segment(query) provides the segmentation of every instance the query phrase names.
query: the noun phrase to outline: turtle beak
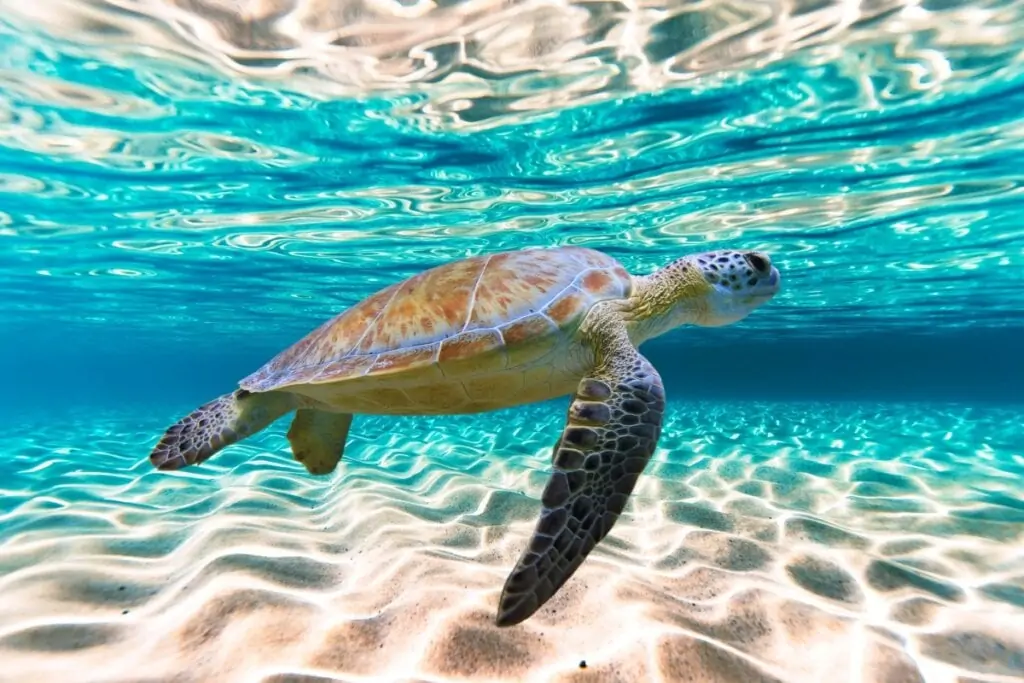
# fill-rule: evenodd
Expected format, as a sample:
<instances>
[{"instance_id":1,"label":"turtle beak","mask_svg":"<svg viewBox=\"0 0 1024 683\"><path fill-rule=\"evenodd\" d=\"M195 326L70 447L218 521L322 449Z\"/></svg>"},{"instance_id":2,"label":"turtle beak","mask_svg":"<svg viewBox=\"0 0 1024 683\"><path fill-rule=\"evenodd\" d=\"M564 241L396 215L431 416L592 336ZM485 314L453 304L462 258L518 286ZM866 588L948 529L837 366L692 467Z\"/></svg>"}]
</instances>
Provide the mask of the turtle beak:
<instances>
[{"instance_id":1,"label":"turtle beak","mask_svg":"<svg viewBox=\"0 0 1024 683\"><path fill-rule=\"evenodd\" d=\"M755 296L766 298L770 298L779 292L781 288L781 277L777 267L771 266L768 277L760 281L756 287L754 292Z\"/></svg>"}]
</instances>

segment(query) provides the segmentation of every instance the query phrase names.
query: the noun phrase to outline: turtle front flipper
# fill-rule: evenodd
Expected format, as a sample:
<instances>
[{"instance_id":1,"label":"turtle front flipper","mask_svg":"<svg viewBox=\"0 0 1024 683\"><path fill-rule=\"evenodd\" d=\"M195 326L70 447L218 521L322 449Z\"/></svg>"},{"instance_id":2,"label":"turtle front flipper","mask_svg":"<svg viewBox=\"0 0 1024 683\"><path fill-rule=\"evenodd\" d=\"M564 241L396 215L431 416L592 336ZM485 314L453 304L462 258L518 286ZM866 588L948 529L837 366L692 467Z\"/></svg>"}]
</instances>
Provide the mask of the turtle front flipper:
<instances>
[{"instance_id":1,"label":"turtle front flipper","mask_svg":"<svg viewBox=\"0 0 1024 683\"><path fill-rule=\"evenodd\" d=\"M315 475L326 475L334 471L342 456L353 415L346 413L335 413L309 408L302 408L297 411L287 435L292 448L294 458L304 465L309 473Z\"/></svg>"},{"instance_id":2,"label":"turtle front flipper","mask_svg":"<svg viewBox=\"0 0 1024 683\"><path fill-rule=\"evenodd\" d=\"M569 409L567 423L554 452L552 474L542 494L542 510L529 544L505 582L496 619L497 626L509 626L522 622L545 604L578 569L592 549L607 535L621 513L637 481L654 452L660 433L665 403L663 384L655 368L636 350L618 321L610 321L594 344L598 362L593 372L581 380Z\"/></svg>"},{"instance_id":3,"label":"turtle front flipper","mask_svg":"<svg viewBox=\"0 0 1024 683\"><path fill-rule=\"evenodd\" d=\"M152 464L159 470L175 470L202 462L227 446L244 439L258 432L295 407L295 396L284 392L253 393L240 389L219 397L201 406L169 428L151 452L149 458Z\"/></svg>"}]
</instances>

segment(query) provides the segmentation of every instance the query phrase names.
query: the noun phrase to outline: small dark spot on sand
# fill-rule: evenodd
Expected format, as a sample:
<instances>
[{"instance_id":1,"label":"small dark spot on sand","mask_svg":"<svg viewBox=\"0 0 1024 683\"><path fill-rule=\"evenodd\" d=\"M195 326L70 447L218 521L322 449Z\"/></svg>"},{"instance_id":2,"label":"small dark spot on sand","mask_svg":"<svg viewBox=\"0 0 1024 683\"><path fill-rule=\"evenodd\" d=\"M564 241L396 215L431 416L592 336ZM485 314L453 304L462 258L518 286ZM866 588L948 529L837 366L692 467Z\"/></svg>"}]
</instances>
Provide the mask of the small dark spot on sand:
<instances>
[{"instance_id":1,"label":"small dark spot on sand","mask_svg":"<svg viewBox=\"0 0 1024 683\"><path fill-rule=\"evenodd\" d=\"M121 614L124 615L125 615L129 614L129 610L125 609L126 610L123 610Z\"/></svg>"},{"instance_id":2,"label":"small dark spot on sand","mask_svg":"<svg viewBox=\"0 0 1024 683\"><path fill-rule=\"evenodd\" d=\"M581 660L579 664L579 668L582 669L586 669L587 667L586 661L585 660Z\"/></svg>"}]
</instances>

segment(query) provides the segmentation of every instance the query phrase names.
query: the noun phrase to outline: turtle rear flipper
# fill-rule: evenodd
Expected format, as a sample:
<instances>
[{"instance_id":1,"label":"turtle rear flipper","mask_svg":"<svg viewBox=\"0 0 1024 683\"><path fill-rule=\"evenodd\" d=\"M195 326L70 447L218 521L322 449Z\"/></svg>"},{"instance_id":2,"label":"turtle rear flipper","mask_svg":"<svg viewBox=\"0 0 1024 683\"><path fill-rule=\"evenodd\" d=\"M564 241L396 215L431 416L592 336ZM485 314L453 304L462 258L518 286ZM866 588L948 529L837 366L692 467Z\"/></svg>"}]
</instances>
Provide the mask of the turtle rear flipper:
<instances>
[{"instance_id":1,"label":"turtle rear flipper","mask_svg":"<svg viewBox=\"0 0 1024 683\"><path fill-rule=\"evenodd\" d=\"M335 470L342 456L353 417L351 413L336 413L310 408L301 408L296 411L296 415L287 434L295 460L300 461L309 473L315 475L327 475Z\"/></svg>"},{"instance_id":2,"label":"turtle rear flipper","mask_svg":"<svg viewBox=\"0 0 1024 683\"><path fill-rule=\"evenodd\" d=\"M201 463L225 447L258 432L295 407L295 396L282 392L252 393L241 389L221 396L201 406L169 428L151 452L149 458L152 464L159 470L176 470L188 466Z\"/></svg>"}]
</instances>

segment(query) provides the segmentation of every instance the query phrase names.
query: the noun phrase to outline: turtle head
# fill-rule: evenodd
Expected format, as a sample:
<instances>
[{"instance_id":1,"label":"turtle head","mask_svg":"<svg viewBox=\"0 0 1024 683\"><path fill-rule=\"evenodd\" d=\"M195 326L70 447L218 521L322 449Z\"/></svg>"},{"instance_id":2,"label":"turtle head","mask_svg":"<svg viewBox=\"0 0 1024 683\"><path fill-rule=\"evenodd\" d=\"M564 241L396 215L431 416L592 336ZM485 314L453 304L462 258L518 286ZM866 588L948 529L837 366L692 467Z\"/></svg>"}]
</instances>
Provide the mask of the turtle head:
<instances>
[{"instance_id":1,"label":"turtle head","mask_svg":"<svg viewBox=\"0 0 1024 683\"><path fill-rule=\"evenodd\" d=\"M741 320L774 297L780 289L781 278L778 270L765 252L746 250L717 250L683 257L645 278L637 290L636 310L643 337L655 336L684 324L714 327L728 325Z\"/></svg>"},{"instance_id":2,"label":"turtle head","mask_svg":"<svg viewBox=\"0 0 1024 683\"><path fill-rule=\"evenodd\" d=\"M702 299L695 308L694 324L709 327L724 326L741 320L774 297L779 292L781 280L780 274L768 255L760 251L740 250L721 250L692 255L683 259L683 268L692 269L703 281L708 289L697 298Z\"/></svg>"}]
</instances>

